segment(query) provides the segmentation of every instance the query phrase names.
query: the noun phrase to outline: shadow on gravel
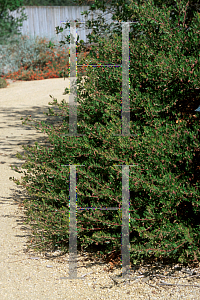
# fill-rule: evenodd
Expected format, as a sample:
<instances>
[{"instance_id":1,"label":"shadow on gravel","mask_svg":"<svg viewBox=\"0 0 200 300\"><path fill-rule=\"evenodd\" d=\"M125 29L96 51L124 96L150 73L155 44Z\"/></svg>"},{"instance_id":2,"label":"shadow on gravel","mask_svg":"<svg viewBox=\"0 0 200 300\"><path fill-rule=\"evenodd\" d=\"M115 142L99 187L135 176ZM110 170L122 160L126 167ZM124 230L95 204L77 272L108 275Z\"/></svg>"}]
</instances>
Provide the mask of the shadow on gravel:
<instances>
[{"instance_id":1,"label":"shadow on gravel","mask_svg":"<svg viewBox=\"0 0 200 300\"><path fill-rule=\"evenodd\" d=\"M40 145L51 147L51 143L49 142L48 135L38 130L33 126L22 124L25 118L31 115L33 121L29 122L33 125L37 125L37 122L32 122L35 120L40 121L44 121L45 124L54 126L62 123L64 116L47 116L42 112L49 112L48 108L53 108L54 112L62 113L56 106L47 105L42 107L36 106L31 107L27 109L25 107L17 108L14 107L10 108L2 107L0 113L0 155L1 159L0 164L7 164L10 160L10 165L18 167L20 169L22 165L25 161L17 159L15 154L20 153L23 157L26 151L22 147L23 145L28 146L34 146L36 141ZM10 197L1 197L0 205L10 204L8 205L17 205L20 209L22 213L21 214L19 210L19 215L1 215L1 217L10 218L15 218L17 226L19 226L22 233L21 235L16 235L19 237L32 237L30 225L25 225L24 222L27 218L25 214L24 215L23 203L25 199L31 199L26 190L23 186L18 186L16 185L14 189L11 189L11 193L12 193ZM27 249L22 250L27 253L28 249ZM15 173L14 171L13 177L16 178ZM5 130L9 133L4 134ZM6 156L6 161L3 160ZM12 168L9 166L10 170ZM23 118L23 120L19 119ZM16 175L18 174L16 171ZM25 231L26 233L22 232Z\"/></svg>"},{"instance_id":2,"label":"shadow on gravel","mask_svg":"<svg viewBox=\"0 0 200 300\"><path fill-rule=\"evenodd\" d=\"M42 121L46 124L54 126L62 123L64 116L47 116L42 112L48 112L48 108L52 108L52 106L48 105L42 107L34 106L29 109L19 109L14 108L10 109L6 109L5 107L1 108L0 115L0 133L1 137L0 142L0 151L1 157L7 156L8 158L15 159L17 152L23 155L25 151L22 147L23 145L30 146L34 146L35 142L38 142L38 144L50 147L51 145L48 139L48 135L38 130L33 126L26 125L22 123L26 117L31 116L33 120L31 124L34 125L38 124L34 120ZM11 130L6 136L2 136L4 131L1 132L2 129ZM18 145L22 150L17 150L16 153L13 153L13 148ZM57 107L53 106L54 112L61 112ZM15 162L14 164L19 167L24 163ZM0 163L4 164L6 162L2 161ZM15 130L12 133L12 127ZM38 134L42 135L39 138ZM17 132L19 129L19 134ZM23 120L20 119L23 118Z\"/></svg>"}]
</instances>

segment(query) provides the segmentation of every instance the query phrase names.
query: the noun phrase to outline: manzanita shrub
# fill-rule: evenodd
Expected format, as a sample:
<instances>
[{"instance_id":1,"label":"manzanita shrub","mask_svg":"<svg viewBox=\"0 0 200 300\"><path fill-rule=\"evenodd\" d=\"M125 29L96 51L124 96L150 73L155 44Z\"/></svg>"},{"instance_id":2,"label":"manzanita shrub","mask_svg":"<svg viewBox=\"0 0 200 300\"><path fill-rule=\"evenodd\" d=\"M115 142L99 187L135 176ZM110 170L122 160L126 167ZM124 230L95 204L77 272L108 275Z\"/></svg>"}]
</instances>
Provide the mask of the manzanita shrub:
<instances>
[{"instance_id":1,"label":"manzanita shrub","mask_svg":"<svg viewBox=\"0 0 200 300\"><path fill-rule=\"evenodd\" d=\"M77 96L78 133L85 136L65 136L69 131L69 105L63 101L59 104L55 98L51 104L60 108L63 119L61 127L55 127L39 122L36 127L48 134L52 147L48 148L37 144L33 148L23 147L28 151L24 157L17 155L26 160L23 166L24 172L15 167L16 171L26 174L21 181L12 178L16 183L24 186L31 197L26 203L27 213L35 228L34 242L29 246L34 248L39 239L38 249L57 248L68 250L69 229L69 167L60 165L77 165L77 207L122 207L122 167L113 165L136 165L130 168L129 178L130 194L130 255L132 263L141 262L146 259L172 260L184 263L198 262L200 258L199 245L199 220L200 216L199 205L200 192L199 187L199 133L200 129L199 116L193 111L199 106L199 19L197 13L190 27L186 28L184 22L188 6L182 1L177 1L178 17L172 27L169 20L170 10L164 6L158 8L153 6L153 1L148 1L139 6L132 2L130 5L133 19L136 12L140 22L131 25L144 32L138 37L130 40L130 68L129 72L130 84L130 129L132 136L113 136L121 133L121 105L122 73L120 67L86 67L87 78L84 85L79 85ZM108 255L112 250L121 251L121 235L122 211L102 210L89 210L77 210L77 225L78 247L87 250L91 246L100 254ZM122 64L122 38L114 34L109 40L104 38L99 39L98 60L94 51L89 54L85 63L92 64L104 63L114 65ZM51 108L48 115L57 115ZM24 123L33 120L27 117ZM77 83L81 83L79 75Z\"/></svg>"}]
</instances>

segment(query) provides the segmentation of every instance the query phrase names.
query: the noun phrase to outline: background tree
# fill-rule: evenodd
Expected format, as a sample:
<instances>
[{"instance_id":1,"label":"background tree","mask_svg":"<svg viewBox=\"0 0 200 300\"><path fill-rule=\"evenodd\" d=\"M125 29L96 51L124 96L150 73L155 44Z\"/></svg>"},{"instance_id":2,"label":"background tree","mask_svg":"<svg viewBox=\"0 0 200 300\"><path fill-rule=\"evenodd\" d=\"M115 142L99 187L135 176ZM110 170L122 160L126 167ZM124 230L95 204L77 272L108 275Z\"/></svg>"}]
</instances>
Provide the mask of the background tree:
<instances>
[{"instance_id":1,"label":"background tree","mask_svg":"<svg viewBox=\"0 0 200 300\"><path fill-rule=\"evenodd\" d=\"M116 2L115 0L107 0L109 1L101 0L95 0L95 4L93 1L88 1L88 5L91 5L89 11L83 13L88 16L91 12L95 12L97 9L102 11L101 15L91 25L91 22L87 22L87 29L93 29L93 34L91 34L91 41L97 42L99 36L104 36L105 32L110 38L114 33L121 36L121 25L117 23L110 25L105 25L105 18L106 14L111 13L113 14L112 21L121 21L125 22L132 21L137 21L139 17L138 13L134 12L134 18L133 16L133 12L129 5L130 5L131 1L129 0L120 0ZM185 18L185 24L189 27L194 16L195 12L200 12L200 5L198 1L194 0L189 1L185 0L182 3L187 4L187 10ZM177 0L169 0L165 1L161 0L155 0L153 5L156 7L160 7L165 3L166 7L171 9L170 16L172 24L179 13L177 9ZM130 38L134 37L135 38L141 34L135 29L133 33L133 25L130 24ZM141 5L149 1L145 0L135 0L134 3ZM85 0L73 0L80 5L84 5ZM98 28L98 30L95 29Z\"/></svg>"},{"instance_id":2,"label":"background tree","mask_svg":"<svg viewBox=\"0 0 200 300\"><path fill-rule=\"evenodd\" d=\"M8 43L8 39L10 38L14 38L14 35L21 35L21 34L18 28L22 26L24 20L27 20L27 15L24 14L23 1L21 0L0 0L0 45L5 45ZM19 11L21 14L20 18L14 18L13 16L9 15L9 11L11 12L17 10L17 14Z\"/></svg>"}]
</instances>

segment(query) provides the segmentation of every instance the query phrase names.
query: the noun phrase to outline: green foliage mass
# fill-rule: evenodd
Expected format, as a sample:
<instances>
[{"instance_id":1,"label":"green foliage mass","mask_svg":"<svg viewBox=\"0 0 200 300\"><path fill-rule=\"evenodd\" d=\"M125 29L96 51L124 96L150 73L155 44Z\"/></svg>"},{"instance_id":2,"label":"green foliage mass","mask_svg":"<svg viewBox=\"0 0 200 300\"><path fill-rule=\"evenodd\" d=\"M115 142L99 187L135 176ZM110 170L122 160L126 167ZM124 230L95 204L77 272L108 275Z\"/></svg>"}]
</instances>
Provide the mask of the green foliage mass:
<instances>
[{"instance_id":1,"label":"green foliage mass","mask_svg":"<svg viewBox=\"0 0 200 300\"><path fill-rule=\"evenodd\" d=\"M0 45L6 45L8 44L7 39L8 39L12 38L12 42L14 42L13 37L16 35L21 35L20 30L19 32L19 27L22 26L24 20L27 20L27 15L24 14L24 8L22 8L23 4L23 0L0 0ZM15 19L12 15L8 13L16 10L19 13L21 13L20 17Z\"/></svg>"},{"instance_id":2,"label":"green foliage mass","mask_svg":"<svg viewBox=\"0 0 200 300\"><path fill-rule=\"evenodd\" d=\"M131 165L129 175L130 199L130 252L131 262L140 262L147 258L170 259L186 263L200 260L199 245L199 219L200 215L199 206L200 191L199 186L199 134L200 130L199 115L193 115L199 104L199 16L195 13L189 29L185 30L185 16L186 6L181 0L178 7L179 13L173 25L170 21L170 11L164 6L156 8L151 0L141 5L131 2L129 9L132 13L132 20L136 15L139 22L131 25L135 32L143 31L143 35L130 38L129 98L130 102L130 131L133 136L113 136L121 133L121 106L122 72L120 67L86 67L87 78L84 85L80 84L80 77L77 81L79 84L77 101L81 105L77 107L78 123L78 132L85 136L62 136L69 133L69 105L62 101L59 105L55 98L51 104L59 106L63 120L61 127L54 128L41 122L35 127L48 133L52 148L46 148L37 144L33 148L23 147L28 151L23 168L27 170L21 182L16 180L16 184L22 184L33 198L28 210L37 213L38 227L44 230L41 238L43 247L68 247L69 232L68 228L69 206L69 168L60 165L77 165L77 207L122 207L122 167L113 165ZM121 233L122 215L121 211L77 210L78 246L88 249L90 245L106 255L112 250L121 251ZM93 47L85 63L92 64L104 63L114 65L120 65L122 60L122 36L113 33L112 38L100 38L98 48ZM100 57L96 57L96 48ZM50 110L50 115L54 115L54 111Z\"/></svg>"},{"instance_id":3,"label":"green foliage mass","mask_svg":"<svg viewBox=\"0 0 200 300\"><path fill-rule=\"evenodd\" d=\"M18 72L21 67L27 68L23 71L23 75L27 74L31 70L36 70L38 69L42 71L46 69L46 73L48 73L47 67L47 62L52 61L50 55L56 50L58 54L65 50L65 61L62 61L63 65L66 66L66 62L69 62L68 54L66 48L64 47L55 46L51 47L47 45L45 39L41 39L37 37L35 38L31 38L27 36L23 36L18 39L16 43L13 43L8 46L4 46L0 52L3 59L0 60L0 70L2 74L8 76L9 72ZM56 56L54 62L54 66L58 69L61 59ZM49 45L54 45L52 40L49 41ZM7 70L2 70L5 66ZM21 79L25 80L25 76Z\"/></svg>"},{"instance_id":4,"label":"green foliage mass","mask_svg":"<svg viewBox=\"0 0 200 300\"><path fill-rule=\"evenodd\" d=\"M6 88L7 87L7 83L5 79L1 78L0 79L0 88Z\"/></svg>"}]
</instances>

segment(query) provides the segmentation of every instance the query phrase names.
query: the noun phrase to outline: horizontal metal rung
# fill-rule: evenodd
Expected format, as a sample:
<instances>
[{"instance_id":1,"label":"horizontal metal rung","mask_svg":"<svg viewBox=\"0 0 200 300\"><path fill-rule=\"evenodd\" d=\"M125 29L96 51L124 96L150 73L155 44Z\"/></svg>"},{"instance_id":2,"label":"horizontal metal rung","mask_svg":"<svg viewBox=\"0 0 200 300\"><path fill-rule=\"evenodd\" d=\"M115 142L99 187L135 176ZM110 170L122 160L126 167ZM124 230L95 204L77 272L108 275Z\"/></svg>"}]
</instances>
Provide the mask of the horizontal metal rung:
<instances>
[{"instance_id":1,"label":"horizontal metal rung","mask_svg":"<svg viewBox=\"0 0 200 300\"><path fill-rule=\"evenodd\" d=\"M106 66L110 67L110 66L113 67L123 66L121 65L76 65L79 66L87 66L85 67L91 66L91 67L96 66L105 67L103 66L108 67Z\"/></svg>"}]
</instances>

